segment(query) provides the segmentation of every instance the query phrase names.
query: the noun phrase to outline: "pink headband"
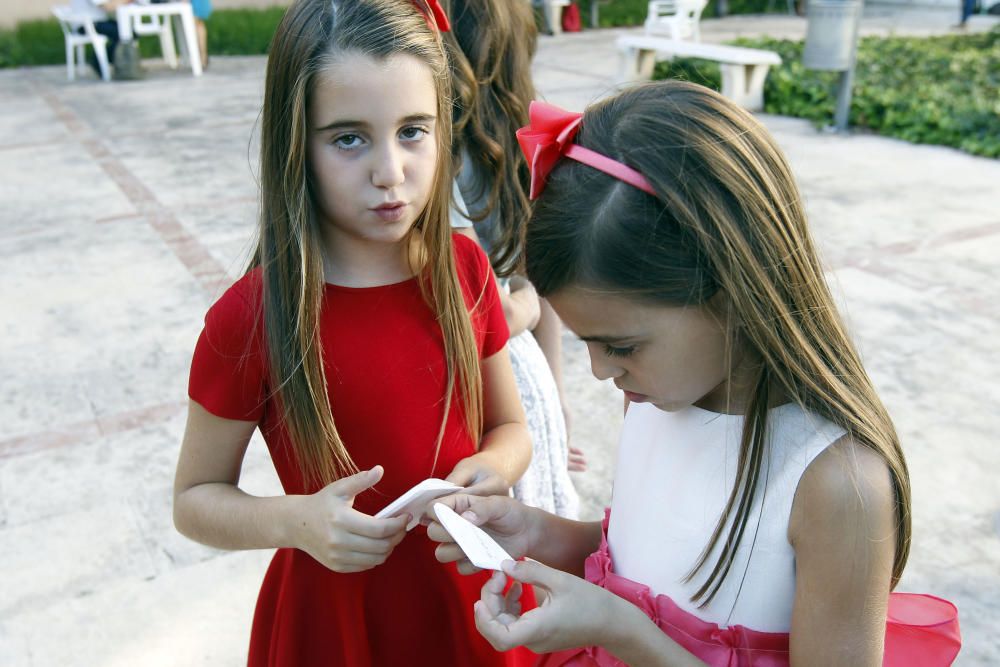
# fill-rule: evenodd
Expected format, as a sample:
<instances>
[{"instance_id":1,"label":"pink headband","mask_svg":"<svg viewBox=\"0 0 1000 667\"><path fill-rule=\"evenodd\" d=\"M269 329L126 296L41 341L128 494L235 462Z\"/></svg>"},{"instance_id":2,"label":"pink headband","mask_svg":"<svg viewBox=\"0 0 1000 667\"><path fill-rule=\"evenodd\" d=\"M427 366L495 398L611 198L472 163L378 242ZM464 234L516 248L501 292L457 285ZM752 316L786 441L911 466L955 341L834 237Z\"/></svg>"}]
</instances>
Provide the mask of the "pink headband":
<instances>
[{"instance_id":1,"label":"pink headband","mask_svg":"<svg viewBox=\"0 0 1000 667\"><path fill-rule=\"evenodd\" d=\"M536 199L542 192L548 175L562 157L568 157L603 172L629 184L655 197L656 193L645 177L637 171L615 160L577 144L571 143L582 121L582 114L566 111L553 105L533 100L529 108L529 124L516 132L517 139L528 162L531 176L529 198Z\"/></svg>"},{"instance_id":2,"label":"pink headband","mask_svg":"<svg viewBox=\"0 0 1000 667\"><path fill-rule=\"evenodd\" d=\"M413 4L424 14L432 28L436 27L441 32L450 32L450 23L445 13L438 0L424 0L431 13L429 15L419 0L412 0Z\"/></svg>"}]
</instances>

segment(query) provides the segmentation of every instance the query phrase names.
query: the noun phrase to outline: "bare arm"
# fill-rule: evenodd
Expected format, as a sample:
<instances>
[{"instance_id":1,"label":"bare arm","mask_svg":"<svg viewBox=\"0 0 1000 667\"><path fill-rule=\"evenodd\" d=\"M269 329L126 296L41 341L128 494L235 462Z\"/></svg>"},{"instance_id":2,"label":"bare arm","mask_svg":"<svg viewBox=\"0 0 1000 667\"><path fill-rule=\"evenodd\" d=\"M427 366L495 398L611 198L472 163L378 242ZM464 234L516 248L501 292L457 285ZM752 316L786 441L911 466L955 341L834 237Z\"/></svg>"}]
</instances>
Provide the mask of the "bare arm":
<instances>
[{"instance_id":1,"label":"bare arm","mask_svg":"<svg viewBox=\"0 0 1000 667\"><path fill-rule=\"evenodd\" d=\"M524 277L514 276L511 281L511 294L501 287L498 280L497 286L505 318L511 337L517 336L527 330L533 330L539 323L540 313L539 300L536 292ZM466 227L453 227L454 232L474 240L477 244L482 245L473 225Z\"/></svg>"},{"instance_id":2,"label":"bare arm","mask_svg":"<svg viewBox=\"0 0 1000 667\"><path fill-rule=\"evenodd\" d=\"M372 568L382 563L405 535L406 516L389 519L376 519L352 509L354 497L379 481L382 475L381 467L339 479L312 495L259 497L245 493L237 487L243 458L256 423L217 418L196 402L190 401L188 419L175 479L174 498L174 520L178 531L194 540L218 548L234 550L291 547L303 550L329 569L340 572L356 572Z\"/></svg>"},{"instance_id":3,"label":"bare arm","mask_svg":"<svg viewBox=\"0 0 1000 667\"><path fill-rule=\"evenodd\" d=\"M196 402L190 401L186 428L175 478L174 495L174 520L178 531L194 540L221 549L253 549L291 546L287 530L295 501L286 496L264 498L251 496L237 488L243 457L257 423L223 419L211 414Z\"/></svg>"},{"instance_id":4,"label":"bare arm","mask_svg":"<svg viewBox=\"0 0 1000 667\"><path fill-rule=\"evenodd\" d=\"M510 294L500 288L501 303L511 336L513 337L535 329L539 322L541 314L540 300L533 286L524 277L515 275L510 278Z\"/></svg>"},{"instance_id":5,"label":"bare arm","mask_svg":"<svg viewBox=\"0 0 1000 667\"><path fill-rule=\"evenodd\" d=\"M562 350L562 337L561 322L551 305L544 299L540 299L540 315L537 326L533 330L533 334L545 356L557 385L561 400L564 395L561 358Z\"/></svg>"},{"instance_id":6,"label":"bare arm","mask_svg":"<svg viewBox=\"0 0 1000 667\"><path fill-rule=\"evenodd\" d=\"M508 490L524 473L530 462L532 450L524 412L520 399L506 347L481 362L483 385L483 435L478 453L461 461L447 478L451 482L468 487L466 492L481 495L506 494Z\"/></svg>"},{"instance_id":7,"label":"bare arm","mask_svg":"<svg viewBox=\"0 0 1000 667\"><path fill-rule=\"evenodd\" d=\"M791 665L879 667L882 663L884 634L896 535L894 511L895 500L889 472L884 460L868 447L858 444L845 436L830 447L813 461L802 476L793 502L788 535L796 555L796 589L791 628L790 651Z\"/></svg>"}]
</instances>

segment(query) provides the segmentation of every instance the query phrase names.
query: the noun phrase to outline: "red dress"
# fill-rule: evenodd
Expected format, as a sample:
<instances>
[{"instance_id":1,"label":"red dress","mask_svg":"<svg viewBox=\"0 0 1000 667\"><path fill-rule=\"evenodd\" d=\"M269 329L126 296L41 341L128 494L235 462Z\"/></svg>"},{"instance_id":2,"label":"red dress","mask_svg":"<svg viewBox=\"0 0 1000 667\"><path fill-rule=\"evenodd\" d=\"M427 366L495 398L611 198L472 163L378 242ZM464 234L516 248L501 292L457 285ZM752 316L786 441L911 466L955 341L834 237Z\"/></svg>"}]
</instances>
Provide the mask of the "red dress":
<instances>
[{"instance_id":1,"label":"red dress","mask_svg":"<svg viewBox=\"0 0 1000 667\"><path fill-rule=\"evenodd\" d=\"M461 576L453 566L438 563L424 527L417 527L399 544L385 563L366 572L346 574L332 572L298 549L279 549L273 558L260 591L252 629L248 663L252 666L308 667L312 665L362 667L421 665L486 667L531 664L535 656L524 650L502 653L495 652L475 629L472 608L488 575ZM336 426L359 470L382 464L386 474L376 487L357 496L354 507L372 515L425 477L445 477L460 460L474 453L476 444L464 429L464 414L458 402L453 403L436 466L432 469L436 438L441 424L446 376L442 334L433 313L422 298L418 279L368 289L326 285L320 327L329 396ZM315 492L304 486L273 399L257 317L261 302L259 269L237 281L209 311L193 357L189 397L220 418L258 421L286 494ZM470 313L481 360L503 349L508 331L488 260L476 243L457 235L452 237L457 270Z\"/></svg>"}]
</instances>

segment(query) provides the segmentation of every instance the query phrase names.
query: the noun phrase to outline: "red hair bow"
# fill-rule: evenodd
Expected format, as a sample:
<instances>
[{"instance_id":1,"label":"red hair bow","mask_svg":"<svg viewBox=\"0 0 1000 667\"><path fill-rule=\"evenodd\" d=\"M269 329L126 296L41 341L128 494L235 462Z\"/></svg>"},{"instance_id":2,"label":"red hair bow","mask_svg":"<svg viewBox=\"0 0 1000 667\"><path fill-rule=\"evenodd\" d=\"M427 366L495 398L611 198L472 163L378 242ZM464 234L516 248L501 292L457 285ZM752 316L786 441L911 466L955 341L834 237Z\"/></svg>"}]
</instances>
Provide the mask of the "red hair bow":
<instances>
[{"instance_id":1,"label":"red hair bow","mask_svg":"<svg viewBox=\"0 0 1000 667\"><path fill-rule=\"evenodd\" d=\"M529 125L521 128L516 133L518 142L528 162L531 176L529 198L536 199L543 189L548 175L562 157L578 131L582 118L582 113L569 112L544 102L532 101L529 107Z\"/></svg>"},{"instance_id":2,"label":"red hair bow","mask_svg":"<svg viewBox=\"0 0 1000 667\"><path fill-rule=\"evenodd\" d=\"M419 0L412 0L414 5L424 14L432 28L435 27L441 32L450 32L450 23L445 13L438 0L423 0L426 5L426 10ZM430 13L428 14L428 8Z\"/></svg>"},{"instance_id":3,"label":"red hair bow","mask_svg":"<svg viewBox=\"0 0 1000 667\"><path fill-rule=\"evenodd\" d=\"M517 139L528 162L530 171L530 184L529 199L536 199L541 193L550 172L562 157L567 157L588 165L634 186L654 196L655 192L646 179L638 172L624 164L572 142L579 129L584 114L568 111L544 102L532 101L529 107L529 124L516 132Z\"/></svg>"}]
</instances>

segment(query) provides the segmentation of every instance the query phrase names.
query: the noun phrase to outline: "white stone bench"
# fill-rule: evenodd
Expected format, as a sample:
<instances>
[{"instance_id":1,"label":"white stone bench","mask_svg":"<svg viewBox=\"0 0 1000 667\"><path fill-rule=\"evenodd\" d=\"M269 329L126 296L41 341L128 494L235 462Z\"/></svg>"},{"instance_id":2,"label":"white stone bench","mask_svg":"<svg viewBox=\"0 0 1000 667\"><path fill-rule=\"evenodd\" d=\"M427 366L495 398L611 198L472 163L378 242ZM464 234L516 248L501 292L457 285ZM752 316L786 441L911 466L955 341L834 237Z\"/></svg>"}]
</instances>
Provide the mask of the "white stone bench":
<instances>
[{"instance_id":1,"label":"white stone bench","mask_svg":"<svg viewBox=\"0 0 1000 667\"><path fill-rule=\"evenodd\" d=\"M720 62L722 84L721 94L752 111L763 110L763 86L770 66L782 64L780 56L775 52L749 48L670 39L643 35L620 36L616 43L622 59L622 81L650 79L657 61L671 59L676 56L698 58Z\"/></svg>"}]
</instances>

